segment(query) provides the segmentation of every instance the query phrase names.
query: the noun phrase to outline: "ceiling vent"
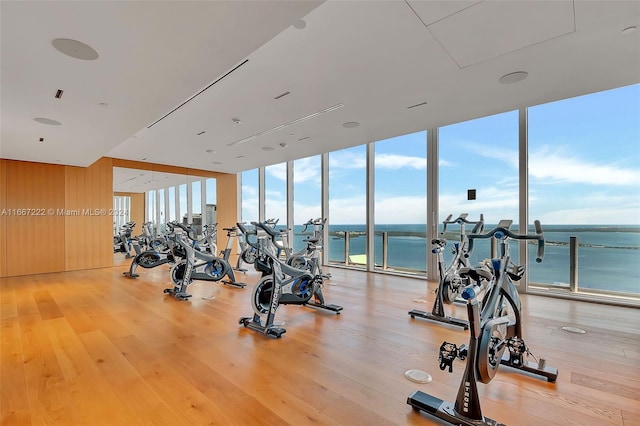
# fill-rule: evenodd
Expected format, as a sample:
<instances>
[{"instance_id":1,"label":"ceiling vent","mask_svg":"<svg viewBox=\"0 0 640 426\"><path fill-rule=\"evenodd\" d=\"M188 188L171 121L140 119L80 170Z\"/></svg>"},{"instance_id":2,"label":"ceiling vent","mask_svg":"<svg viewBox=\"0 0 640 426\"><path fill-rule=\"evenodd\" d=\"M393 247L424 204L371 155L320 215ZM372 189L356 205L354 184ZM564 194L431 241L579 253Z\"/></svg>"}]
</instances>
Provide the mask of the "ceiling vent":
<instances>
[{"instance_id":1,"label":"ceiling vent","mask_svg":"<svg viewBox=\"0 0 640 426\"><path fill-rule=\"evenodd\" d=\"M248 59L245 59L244 61L220 77L198 92L189 98L172 110L160 118L147 127L148 128L152 127L167 117L192 100L223 79L228 76L235 71L248 62Z\"/></svg>"},{"instance_id":2,"label":"ceiling vent","mask_svg":"<svg viewBox=\"0 0 640 426\"><path fill-rule=\"evenodd\" d=\"M273 98L276 100L280 99L289 94L291 93L288 91L287 91Z\"/></svg>"}]
</instances>

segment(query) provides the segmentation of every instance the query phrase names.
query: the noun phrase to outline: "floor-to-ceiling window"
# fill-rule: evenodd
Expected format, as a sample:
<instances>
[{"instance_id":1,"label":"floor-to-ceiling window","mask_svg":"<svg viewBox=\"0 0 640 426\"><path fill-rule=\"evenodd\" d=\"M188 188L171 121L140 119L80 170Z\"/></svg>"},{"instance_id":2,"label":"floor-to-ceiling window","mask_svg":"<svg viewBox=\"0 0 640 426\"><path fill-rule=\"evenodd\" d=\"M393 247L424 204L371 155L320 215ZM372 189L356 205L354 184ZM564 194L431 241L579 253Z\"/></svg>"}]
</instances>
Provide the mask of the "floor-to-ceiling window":
<instances>
[{"instance_id":1,"label":"floor-to-ceiling window","mask_svg":"<svg viewBox=\"0 0 640 426\"><path fill-rule=\"evenodd\" d=\"M453 219L466 212L470 221L477 221L482 213L488 228L504 219L513 221L512 230L518 231L519 195L519 176L518 161L519 127L518 111L512 111L443 127L439 129L439 222L443 221L450 213ZM490 257L490 240L479 240L474 245L474 251L471 258L472 263ZM460 227L449 225L447 229L446 239L452 242L460 239ZM517 261L517 248L514 243L511 256ZM449 250L444 250L447 262L451 255ZM465 232L471 231L471 227L467 226Z\"/></svg>"},{"instance_id":2,"label":"floor-to-ceiling window","mask_svg":"<svg viewBox=\"0 0 640 426\"><path fill-rule=\"evenodd\" d=\"M163 233L165 228L166 219L165 202L165 189L159 189L157 192L158 206L157 227L157 233Z\"/></svg>"},{"instance_id":3,"label":"floor-to-ceiling window","mask_svg":"<svg viewBox=\"0 0 640 426\"><path fill-rule=\"evenodd\" d=\"M147 212L146 221L152 222L156 223L156 190L151 191L147 192L146 200L147 204Z\"/></svg>"},{"instance_id":4,"label":"floor-to-ceiling window","mask_svg":"<svg viewBox=\"0 0 640 426\"><path fill-rule=\"evenodd\" d=\"M330 241L328 241L330 261L359 266L366 266L366 221L367 213L366 190L367 186L366 169L366 145L358 146L329 153L329 229Z\"/></svg>"},{"instance_id":5,"label":"floor-to-ceiling window","mask_svg":"<svg viewBox=\"0 0 640 426\"><path fill-rule=\"evenodd\" d=\"M321 218L322 213L321 204L321 156L318 155L297 160L293 162L293 176L294 180L293 187L294 234L294 250L298 250L304 247L303 239L313 233L313 227L308 227L305 235L301 234L305 227L302 225L311 219L316 219Z\"/></svg>"},{"instance_id":6,"label":"floor-to-ceiling window","mask_svg":"<svg viewBox=\"0 0 640 426\"><path fill-rule=\"evenodd\" d=\"M121 228L126 222L130 221L130 214L131 196L113 196L114 202L113 206L114 208L114 213L113 217L114 221L114 235L118 235ZM137 225L141 227L141 224Z\"/></svg>"},{"instance_id":7,"label":"floor-to-ceiling window","mask_svg":"<svg viewBox=\"0 0 640 426\"><path fill-rule=\"evenodd\" d=\"M169 222L174 221L177 219L176 212L176 188L177 187L173 186L168 188L168 200L169 208L167 218Z\"/></svg>"},{"instance_id":8,"label":"floor-to-ceiling window","mask_svg":"<svg viewBox=\"0 0 640 426\"><path fill-rule=\"evenodd\" d=\"M577 285L579 289L640 293L639 279L633 271L640 262L640 84L531 107L528 111L529 131L529 214L532 219L538 218L542 221L547 241L545 259L542 264L530 263L530 282L569 288L570 236L576 237L578 266Z\"/></svg>"},{"instance_id":9,"label":"floor-to-ceiling window","mask_svg":"<svg viewBox=\"0 0 640 426\"><path fill-rule=\"evenodd\" d=\"M241 221L249 223L253 221L259 221L259 176L258 169L254 169L242 172L241 177Z\"/></svg>"},{"instance_id":10,"label":"floor-to-ceiling window","mask_svg":"<svg viewBox=\"0 0 640 426\"><path fill-rule=\"evenodd\" d=\"M187 184L182 184L178 186L179 196L179 215L178 220L183 223L187 223L188 210L187 208L188 204L187 197Z\"/></svg>"},{"instance_id":11,"label":"floor-to-ceiling window","mask_svg":"<svg viewBox=\"0 0 640 426\"><path fill-rule=\"evenodd\" d=\"M281 163L265 167L265 219L273 219L277 220L277 229L287 229L287 163Z\"/></svg>"},{"instance_id":12,"label":"floor-to-ceiling window","mask_svg":"<svg viewBox=\"0 0 640 426\"><path fill-rule=\"evenodd\" d=\"M202 196L201 181L192 181L191 184L191 206L192 220L192 224L197 236L201 235L202 231L202 226L203 222L202 217Z\"/></svg>"},{"instance_id":13,"label":"floor-to-ceiling window","mask_svg":"<svg viewBox=\"0 0 640 426\"><path fill-rule=\"evenodd\" d=\"M376 142L374 146L375 154L374 161L375 207L375 268L425 273L427 252L426 231L426 132L423 131Z\"/></svg>"},{"instance_id":14,"label":"floor-to-ceiling window","mask_svg":"<svg viewBox=\"0 0 640 426\"><path fill-rule=\"evenodd\" d=\"M210 225L217 222L217 208L216 201L217 203L216 192L216 179L212 178L209 178L205 180L206 195L205 200L205 205L206 209L205 214L205 223Z\"/></svg>"}]
</instances>

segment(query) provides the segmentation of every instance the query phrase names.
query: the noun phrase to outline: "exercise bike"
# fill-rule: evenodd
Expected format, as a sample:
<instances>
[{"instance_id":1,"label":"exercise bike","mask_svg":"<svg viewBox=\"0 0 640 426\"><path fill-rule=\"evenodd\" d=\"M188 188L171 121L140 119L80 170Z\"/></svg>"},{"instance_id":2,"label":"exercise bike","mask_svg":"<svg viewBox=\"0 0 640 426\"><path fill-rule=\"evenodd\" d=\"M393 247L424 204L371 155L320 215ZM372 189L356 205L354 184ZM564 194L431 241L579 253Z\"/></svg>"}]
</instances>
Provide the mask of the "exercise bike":
<instances>
[{"instance_id":1,"label":"exercise bike","mask_svg":"<svg viewBox=\"0 0 640 426\"><path fill-rule=\"evenodd\" d=\"M453 363L455 359L468 359L455 403L450 403L420 391L415 391L407 398L407 403L415 409L420 410L451 424L468 426L489 425L494 426L502 424L483 415L477 390L477 382L489 383L496 374L498 367L502 364L544 377L550 382L555 382L558 374L557 368L547 366L545 360L541 358L534 363L524 359L525 355L532 355L522 337L521 318L521 303L516 289L512 281L522 279L526 267L512 264L507 239L528 240L536 240L538 244L536 261L541 263L544 253L544 240L540 221L535 221L536 235L520 235L510 232L511 220L503 220L491 231L485 234L469 234L471 250L475 238L496 238L501 244L501 258L492 259L490 265L485 264L475 268L462 268L459 273L474 282L466 287L461 294L466 301L470 327L469 345L459 346L444 341L440 348L439 361L439 369L453 371ZM483 281L489 281L482 303L479 300ZM513 312L515 320L511 319L508 312L507 303Z\"/></svg>"},{"instance_id":2,"label":"exercise bike","mask_svg":"<svg viewBox=\"0 0 640 426\"><path fill-rule=\"evenodd\" d=\"M439 281L433 306L431 312L414 309L408 312L411 318L418 317L464 328L466 330L469 326L468 321L445 315L444 304L451 304L459 298L463 290L468 283L468 279L463 279L459 274L459 269L470 266L468 259L471 254L468 245L468 239L465 233L465 225L470 224L475 225L471 233L476 234L483 231L484 219L481 213L480 220L475 222L467 220L468 213L463 213L452 222L450 214L443 222L442 237L431 241L433 246L432 253L436 254L438 263ZM453 258L448 266L446 266L443 253L448 241L443 237L448 224L458 224L460 228L459 242L454 243L452 248Z\"/></svg>"},{"instance_id":3,"label":"exercise bike","mask_svg":"<svg viewBox=\"0 0 640 426\"><path fill-rule=\"evenodd\" d=\"M175 240L178 246L182 247L185 253L185 257L174 265L171 270L171 277L174 287L163 290L165 294L169 294L180 300L187 300L191 295L186 292L188 286L195 280L221 282L226 285L237 288L243 288L247 285L241 282L237 282L234 275L233 270L228 262L212 254L197 250L194 246L195 238L191 237L194 232L192 228L184 224L177 223L173 226L180 228L183 232L176 235ZM222 280L226 275L229 280Z\"/></svg>"},{"instance_id":4,"label":"exercise bike","mask_svg":"<svg viewBox=\"0 0 640 426\"><path fill-rule=\"evenodd\" d=\"M313 236L304 238L302 242L306 245L297 252L291 254L285 263L298 269L308 269L315 275L320 275L325 279L330 279L332 275L323 273L321 267L321 263L319 255L323 245L323 230L327 219L318 218L316 219L309 219L304 225L302 234L306 233L309 226L313 226Z\"/></svg>"},{"instance_id":5,"label":"exercise bike","mask_svg":"<svg viewBox=\"0 0 640 426\"><path fill-rule=\"evenodd\" d=\"M230 228L223 228L223 230L227 231L227 244L224 250L220 252L221 257L228 262L232 251L234 238L237 238L240 246L240 252L234 270L242 272L247 272L247 269L242 268L242 263L253 264L256 259L256 253L255 249L247 244L245 237L238 227L235 226Z\"/></svg>"},{"instance_id":6,"label":"exercise bike","mask_svg":"<svg viewBox=\"0 0 640 426\"><path fill-rule=\"evenodd\" d=\"M150 269L165 264L171 264L175 263L177 257L182 258L186 258L186 253L182 247L178 246L175 242L175 235L174 231L175 223L170 222L166 224L170 231L163 243L162 246L167 246L166 250L161 251L156 249L140 251L135 240L133 243L137 253L132 262L128 271L122 273L125 277L133 279L140 277L136 272L138 266L146 269Z\"/></svg>"},{"instance_id":7,"label":"exercise bike","mask_svg":"<svg viewBox=\"0 0 640 426\"><path fill-rule=\"evenodd\" d=\"M248 243L258 250L255 265L257 271L262 272L262 277L255 286L252 293L251 300L254 313L253 317L241 317L238 322L245 327L269 336L281 337L287 330L274 324L275 315L279 305L303 305L340 314L343 308L335 304L326 305L322 291L323 279L321 275L315 275L309 270L298 269L288 265L277 256L273 241L277 234L273 228L263 223L252 222L256 229L250 232L241 224L237 224L246 237ZM269 237L258 238L258 230L264 231ZM250 241L250 236L255 237L256 241ZM261 318L266 315L264 323Z\"/></svg>"},{"instance_id":8,"label":"exercise bike","mask_svg":"<svg viewBox=\"0 0 640 426\"><path fill-rule=\"evenodd\" d=\"M118 236L113 236L114 244L114 253L120 252L125 253L125 258L127 259L131 258L132 238L132 233L135 226L135 222L131 221L124 224L121 229Z\"/></svg>"}]
</instances>

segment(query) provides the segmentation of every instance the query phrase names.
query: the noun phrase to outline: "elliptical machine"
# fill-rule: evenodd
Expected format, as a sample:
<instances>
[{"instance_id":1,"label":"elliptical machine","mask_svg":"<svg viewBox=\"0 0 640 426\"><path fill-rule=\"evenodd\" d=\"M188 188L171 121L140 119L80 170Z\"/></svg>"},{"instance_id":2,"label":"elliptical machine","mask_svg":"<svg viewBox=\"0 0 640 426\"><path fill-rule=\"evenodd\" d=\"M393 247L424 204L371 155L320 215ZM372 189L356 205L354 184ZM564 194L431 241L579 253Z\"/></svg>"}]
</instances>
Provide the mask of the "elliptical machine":
<instances>
[{"instance_id":1,"label":"elliptical machine","mask_svg":"<svg viewBox=\"0 0 640 426\"><path fill-rule=\"evenodd\" d=\"M534 363L524 359L524 355L532 355L522 337L521 316L521 303L516 289L512 281L521 279L525 271L525 265L513 265L509 252L508 239L527 240L536 240L538 244L536 262L541 263L544 255L544 239L540 221L535 221L536 235L520 235L510 232L511 220L502 220L495 229L485 234L469 234L471 251L474 238L495 238L501 243L501 258L491 259L491 265L481 265L476 268L464 268L460 270L461 276L467 277L474 282L463 289L462 296L466 301L470 327L469 345L458 346L444 341L440 348L439 361L439 369L453 371L453 363L455 359L468 359L455 403L450 403L420 391L415 391L407 398L407 403L413 407L454 425L477 426L481 425L496 426L502 424L483 415L477 390L477 380L487 384L492 380L501 364L544 377L550 382L555 382L558 374L557 368L547 366L545 360L541 358ZM478 299L481 292L483 280L489 282L481 304ZM507 303L513 313L508 312Z\"/></svg>"},{"instance_id":2,"label":"elliptical machine","mask_svg":"<svg viewBox=\"0 0 640 426\"><path fill-rule=\"evenodd\" d=\"M180 228L183 232L175 235L175 241L185 251L185 257L171 269L171 277L174 287L165 289L164 293L169 294L180 300L185 300L192 296L186 292L187 287L195 280L210 281L216 282L220 281L226 285L237 288L243 288L247 285L241 282L237 282L232 268L227 261L212 254L196 250L194 246L195 238L191 237L193 229L185 224L175 223L174 227ZM222 279L226 276L230 277L227 281Z\"/></svg>"},{"instance_id":3,"label":"elliptical machine","mask_svg":"<svg viewBox=\"0 0 640 426\"><path fill-rule=\"evenodd\" d=\"M313 275L311 271L292 267L280 260L273 245L273 239L277 237L276 231L263 223L251 222L257 229L250 232L241 223L237 225L246 237L249 244L256 248L258 254L255 264L256 270L262 273L262 277L255 286L252 293L251 300L254 313L253 317L243 317L239 318L239 324L268 336L280 338L287 330L274 324L275 315L279 305L303 305L340 314L343 308L337 305L326 305L322 291L322 285L323 279L321 275ZM258 229L264 231L270 238L258 238ZM267 315L263 324L261 315ZM250 236L255 237L256 241L250 241Z\"/></svg>"},{"instance_id":4,"label":"elliptical machine","mask_svg":"<svg viewBox=\"0 0 640 426\"><path fill-rule=\"evenodd\" d=\"M448 224L458 224L460 228L459 242L454 243L452 250L454 256L449 265L446 267L443 253L448 241L444 237L431 240L433 246L432 253L436 254L438 262L439 282L431 313L415 309L408 312L411 318L418 317L468 329L469 325L468 321L445 315L444 304L452 304L461 294L463 290L469 283L468 279L463 279L459 274L459 270L469 266L468 256L472 253L469 249L469 241L465 233L465 225L470 224L475 225L471 233L476 234L482 232L484 225L484 216L480 214L480 220L475 222L467 220L468 214L463 212L459 217L452 221L451 214L443 221L443 228L440 234L444 236Z\"/></svg>"}]
</instances>

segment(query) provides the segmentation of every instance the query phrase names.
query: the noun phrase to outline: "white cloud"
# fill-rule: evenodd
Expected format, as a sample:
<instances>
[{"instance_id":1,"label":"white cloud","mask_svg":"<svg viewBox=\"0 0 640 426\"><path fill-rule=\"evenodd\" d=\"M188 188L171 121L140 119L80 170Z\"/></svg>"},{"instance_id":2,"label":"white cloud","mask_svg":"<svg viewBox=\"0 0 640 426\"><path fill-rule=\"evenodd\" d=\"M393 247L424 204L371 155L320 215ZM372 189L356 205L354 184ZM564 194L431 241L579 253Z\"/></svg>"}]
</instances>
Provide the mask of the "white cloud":
<instances>
[{"instance_id":1,"label":"white cloud","mask_svg":"<svg viewBox=\"0 0 640 426\"><path fill-rule=\"evenodd\" d=\"M501 160L514 169L518 170L518 149L511 150L502 148L498 149L482 144L471 142L464 142L462 145L465 150L472 152L480 156L497 160Z\"/></svg>"},{"instance_id":2,"label":"white cloud","mask_svg":"<svg viewBox=\"0 0 640 426\"><path fill-rule=\"evenodd\" d=\"M458 165L457 163L446 160L441 158L438 163L440 167L457 167Z\"/></svg>"},{"instance_id":3,"label":"white cloud","mask_svg":"<svg viewBox=\"0 0 640 426\"><path fill-rule=\"evenodd\" d=\"M366 220L366 199L364 195L347 198L332 198L329 206L330 214L329 220L331 224L364 224Z\"/></svg>"},{"instance_id":4,"label":"white cloud","mask_svg":"<svg viewBox=\"0 0 640 426\"><path fill-rule=\"evenodd\" d=\"M363 151L358 153L349 151L345 152L337 151L339 152L333 152L329 154L329 169L336 169L340 168L345 169L358 169L366 167L366 157Z\"/></svg>"},{"instance_id":5,"label":"white cloud","mask_svg":"<svg viewBox=\"0 0 640 426\"><path fill-rule=\"evenodd\" d=\"M300 225L306 222L310 219L315 219L321 217L321 204L310 205L306 205L301 203L294 203L294 224Z\"/></svg>"},{"instance_id":6,"label":"white cloud","mask_svg":"<svg viewBox=\"0 0 640 426\"><path fill-rule=\"evenodd\" d=\"M253 186L246 185L242 185L242 195L246 197L247 196L253 196L257 197L258 193L258 188ZM185 201L186 199L186 194L185 196Z\"/></svg>"},{"instance_id":7,"label":"white cloud","mask_svg":"<svg viewBox=\"0 0 640 426\"><path fill-rule=\"evenodd\" d=\"M588 162L577 157L574 153L563 147L556 147L544 146L530 154L529 172L532 177L545 181L589 184L594 185L604 185L625 186L640 185L640 170L622 168L614 164Z\"/></svg>"},{"instance_id":8,"label":"white cloud","mask_svg":"<svg viewBox=\"0 0 640 426\"><path fill-rule=\"evenodd\" d=\"M268 174L278 179L286 182L287 174L286 167L286 163L281 163L277 164L265 167L265 174Z\"/></svg>"},{"instance_id":9,"label":"white cloud","mask_svg":"<svg viewBox=\"0 0 640 426\"><path fill-rule=\"evenodd\" d=\"M425 223L426 219L426 196L396 196L398 197L377 198L375 205L375 221L379 224L414 224Z\"/></svg>"},{"instance_id":10,"label":"white cloud","mask_svg":"<svg viewBox=\"0 0 640 426\"><path fill-rule=\"evenodd\" d=\"M294 183L313 182L320 182L321 176L321 162L319 158L315 157L308 157L300 160L296 160L294 164Z\"/></svg>"},{"instance_id":11,"label":"white cloud","mask_svg":"<svg viewBox=\"0 0 640 426\"><path fill-rule=\"evenodd\" d=\"M392 154L377 154L375 157L375 166L380 168L391 169L411 168L414 169L426 169L427 161L425 157L419 157L402 155Z\"/></svg>"},{"instance_id":12,"label":"white cloud","mask_svg":"<svg viewBox=\"0 0 640 426\"><path fill-rule=\"evenodd\" d=\"M545 213L534 219L539 219L543 226L543 230L545 224L597 224L620 225L640 225L640 209L636 206L619 207L614 206L612 207L606 207L592 208L588 207L584 208L564 209L552 211Z\"/></svg>"},{"instance_id":13,"label":"white cloud","mask_svg":"<svg viewBox=\"0 0 640 426\"><path fill-rule=\"evenodd\" d=\"M501 186L497 187L482 187L477 189L477 199L468 201L466 191L460 194L446 193L441 193L439 201L440 217L439 222L445 219L450 213L456 217L462 213L468 213L470 220L477 220L482 213L484 215L486 223L496 223L503 219L511 219L516 223L518 219L518 192L517 188L507 188Z\"/></svg>"}]
</instances>

